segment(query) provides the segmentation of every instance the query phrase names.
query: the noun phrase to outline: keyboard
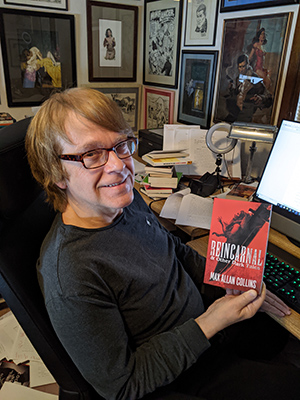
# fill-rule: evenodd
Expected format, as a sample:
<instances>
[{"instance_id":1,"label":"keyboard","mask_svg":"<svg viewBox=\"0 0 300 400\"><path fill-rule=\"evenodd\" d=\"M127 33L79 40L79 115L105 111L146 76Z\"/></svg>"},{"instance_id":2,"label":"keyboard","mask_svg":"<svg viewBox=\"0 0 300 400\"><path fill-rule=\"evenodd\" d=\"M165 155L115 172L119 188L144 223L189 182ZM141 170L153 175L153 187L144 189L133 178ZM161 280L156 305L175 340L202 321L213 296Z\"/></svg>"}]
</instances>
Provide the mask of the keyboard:
<instances>
[{"instance_id":1,"label":"keyboard","mask_svg":"<svg viewBox=\"0 0 300 400\"><path fill-rule=\"evenodd\" d=\"M280 298L291 308L300 314L300 271L297 270L284 262L280 260L275 256L267 252L266 258L264 274L264 281L268 289L275 294Z\"/></svg>"}]
</instances>

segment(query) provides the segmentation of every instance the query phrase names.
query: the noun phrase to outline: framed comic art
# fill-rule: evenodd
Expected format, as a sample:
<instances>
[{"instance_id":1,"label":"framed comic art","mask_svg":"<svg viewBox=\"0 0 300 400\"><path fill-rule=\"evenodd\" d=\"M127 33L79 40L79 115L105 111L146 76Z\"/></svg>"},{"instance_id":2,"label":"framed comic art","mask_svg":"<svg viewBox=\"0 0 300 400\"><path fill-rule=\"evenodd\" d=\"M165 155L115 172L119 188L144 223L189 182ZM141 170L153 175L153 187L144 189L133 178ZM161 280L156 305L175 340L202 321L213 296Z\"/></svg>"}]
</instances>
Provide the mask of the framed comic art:
<instances>
[{"instance_id":1,"label":"framed comic art","mask_svg":"<svg viewBox=\"0 0 300 400\"><path fill-rule=\"evenodd\" d=\"M206 129L210 127L213 94L218 54L218 51L191 51L183 50L182 52L181 69L181 74L178 105L178 112L177 121L185 124L200 125L200 127Z\"/></svg>"},{"instance_id":2,"label":"framed comic art","mask_svg":"<svg viewBox=\"0 0 300 400\"><path fill-rule=\"evenodd\" d=\"M224 20L222 54L220 62L218 87L214 115L214 121L236 122L249 122L263 124L275 124L273 105L277 103L279 85L282 71L282 66L285 55L286 45L292 13L282 13L280 14L264 15L252 17Z\"/></svg>"},{"instance_id":3,"label":"framed comic art","mask_svg":"<svg viewBox=\"0 0 300 400\"><path fill-rule=\"evenodd\" d=\"M140 100L140 86L135 87L109 87L93 88L103 93L114 101L118 104L122 111L125 119L128 123L134 132L137 132L139 128Z\"/></svg>"},{"instance_id":4,"label":"framed comic art","mask_svg":"<svg viewBox=\"0 0 300 400\"><path fill-rule=\"evenodd\" d=\"M94 82L108 81L117 82L125 82L136 81L137 45L137 31L138 7L118 4L87 0L88 55L89 73L89 81Z\"/></svg>"},{"instance_id":5,"label":"framed comic art","mask_svg":"<svg viewBox=\"0 0 300 400\"><path fill-rule=\"evenodd\" d=\"M183 0L146 0L145 4L144 21L144 69L143 80L144 84L174 88L178 88L178 79L179 53L181 37L182 9Z\"/></svg>"},{"instance_id":6,"label":"framed comic art","mask_svg":"<svg viewBox=\"0 0 300 400\"><path fill-rule=\"evenodd\" d=\"M219 0L192 0L186 2L186 13L185 36L185 46L213 46L215 43L216 26L219 4Z\"/></svg>"},{"instance_id":7,"label":"framed comic art","mask_svg":"<svg viewBox=\"0 0 300 400\"><path fill-rule=\"evenodd\" d=\"M76 71L75 44L74 16L70 15L2 8L0 14L1 41L4 71L8 106L15 107L38 106L51 95L53 91L62 90L77 85Z\"/></svg>"},{"instance_id":8,"label":"framed comic art","mask_svg":"<svg viewBox=\"0 0 300 400\"><path fill-rule=\"evenodd\" d=\"M221 0L220 12L226 12L243 10L260 8L271 7L278 7L276 6L295 4L299 3L299 0Z\"/></svg>"},{"instance_id":9,"label":"framed comic art","mask_svg":"<svg viewBox=\"0 0 300 400\"><path fill-rule=\"evenodd\" d=\"M146 87L144 87L144 129L149 129L162 128L166 124L173 124L174 104L175 91L157 89Z\"/></svg>"},{"instance_id":10,"label":"framed comic art","mask_svg":"<svg viewBox=\"0 0 300 400\"><path fill-rule=\"evenodd\" d=\"M68 0L4 0L4 4L18 5L23 6L28 6L44 8L49 8L61 10L68 10Z\"/></svg>"}]
</instances>

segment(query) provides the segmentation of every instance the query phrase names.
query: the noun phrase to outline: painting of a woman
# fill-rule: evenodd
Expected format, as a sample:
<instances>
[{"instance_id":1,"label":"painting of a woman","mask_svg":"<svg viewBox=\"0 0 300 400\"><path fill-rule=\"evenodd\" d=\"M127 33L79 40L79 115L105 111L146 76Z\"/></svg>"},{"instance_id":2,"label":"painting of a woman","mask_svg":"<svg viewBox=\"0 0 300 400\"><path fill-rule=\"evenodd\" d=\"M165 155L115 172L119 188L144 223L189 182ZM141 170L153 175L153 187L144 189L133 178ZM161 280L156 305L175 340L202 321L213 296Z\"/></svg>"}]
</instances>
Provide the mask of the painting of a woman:
<instances>
[{"instance_id":1,"label":"painting of a woman","mask_svg":"<svg viewBox=\"0 0 300 400\"><path fill-rule=\"evenodd\" d=\"M104 47L106 47L106 52L105 59L108 60L114 60L115 58L115 50L116 42L114 36L113 38L112 30L109 28L107 28L105 34L105 38L103 44Z\"/></svg>"}]
</instances>

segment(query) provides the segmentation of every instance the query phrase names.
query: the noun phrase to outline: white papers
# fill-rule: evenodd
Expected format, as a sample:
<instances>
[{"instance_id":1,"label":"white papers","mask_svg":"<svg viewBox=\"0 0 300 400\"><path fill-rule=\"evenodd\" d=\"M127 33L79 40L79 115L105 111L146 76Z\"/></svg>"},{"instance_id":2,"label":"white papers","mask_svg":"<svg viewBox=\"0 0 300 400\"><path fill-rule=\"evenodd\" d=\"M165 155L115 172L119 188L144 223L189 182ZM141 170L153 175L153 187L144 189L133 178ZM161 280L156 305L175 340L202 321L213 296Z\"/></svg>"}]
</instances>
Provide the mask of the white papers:
<instances>
[{"instance_id":1,"label":"white papers","mask_svg":"<svg viewBox=\"0 0 300 400\"><path fill-rule=\"evenodd\" d=\"M58 396L51 394L32 389L25 386L21 385L15 383L5 382L3 386L0 391L0 400L58 400Z\"/></svg>"},{"instance_id":2,"label":"white papers","mask_svg":"<svg viewBox=\"0 0 300 400\"><path fill-rule=\"evenodd\" d=\"M160 217L168 218L172 218L176 220L175 224L181 225L185 225L197 227L205 229L210 229L211 218L212 214L213 203L213 199L209 198L205 198L197 195L191 194L189 188L180 191L175 193L170 196L166 201L160 213Z\"/></svg>"},{"instance_id":3,"label":"white papers","mask_svg":"<svg viewBox=\"0 0 300 400\"><path fill-rule=\"evenodd\" d=\"M177 171L182 172L186 175L202 175L207 172L213 173L216 168L216 155L208 149L205 139L207 130L200 129L200 126L190 126L182 125L168 124L164 125L163 148L176 150L184 148L189 153L193 163L189 165L180 166L176 166ZM240 154L240 145L239 141L234 149L223 157L221 167L221 175L228 176L228 167L231 177L241 177ZM225 146L223 142L228 140L224 138L224 132L217 130L214 135L220 143L220 146Z\"/></svg>"},{"instance_id":4,"label":"white papers","mask_svg":"<svg viewBox=\"0 0 300 400\"><path fill-rule=\"evenodd\" d=\"M35 349L25 334L11 310L0 318L0 361L4 358L8 360L13 360L16 365L29 360L30 376L30 387L38 386L55 382L53 377L44 365ZM0 391L1 394L2 389Z\"/></svg>"}]
</instances>

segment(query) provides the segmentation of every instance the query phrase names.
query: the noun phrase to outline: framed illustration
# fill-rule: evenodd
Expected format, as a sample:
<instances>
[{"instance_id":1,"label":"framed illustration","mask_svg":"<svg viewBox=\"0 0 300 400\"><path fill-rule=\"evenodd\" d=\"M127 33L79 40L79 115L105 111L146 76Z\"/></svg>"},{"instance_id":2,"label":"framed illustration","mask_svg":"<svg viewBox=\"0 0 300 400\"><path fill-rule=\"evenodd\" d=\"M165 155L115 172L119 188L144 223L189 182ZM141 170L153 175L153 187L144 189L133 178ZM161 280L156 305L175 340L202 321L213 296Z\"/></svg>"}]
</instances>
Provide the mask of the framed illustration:
<instances>
[{"instance_id":1,"label":"framed illustration","mask_svg":"<svg viewBox=\"0 0 300 400\"><path fill-rule=\"evenodd\" d=\"M226 12L243 10L260 8L271 7L275 7L283 5L298 4L300 0L221 0L220 12Z\"/></svg>"},{"instance_id":2,"label":"framed illustration","mask_svg":"<svg viewBox=\"0 0 300 400\"><path fill-rule=\"evenodd\" d=\"M274 124L273 105L277 103L278 91L290 22L292 13L283 13L271 15L224 20L222 51L219 72L219 79L214 116L214 122L223 121L230 123L237 121L264 124Z\"/></svg>"},{"instance_id":3,"label":"framed illustration","mask_svg":"<svg viewBox=\"0 0 300 400\"><path fill-rule=\"evenodd\" d=\"M61 10L68 10L68 0L4 0L4 4L8 4L24 6L28 6L46 8L51 8Z\"/></svg>"},{"instance_id":4,"label":"framed illustration","mask_svg":"<svg viewBox=\"0 0 300 400\"><path fill-rule=\"evenodd\" d=\"M119 87L93 88L103 93L116 102L121 109L123 113L125 119L128 123L134 132L137 132L139 128L140 100L140 87L139 86L135 87Z\"/></svg>"},{"instance_id":5,"label":"framed illustration","mask_svg":"<svg viewBox=\"0 0 300 400\"><path fill-rule=\"evenodd\" d=\"M182 51L181 72L178 107L178 112L177 121L185 124L200 125L200 127L206 129L210 127L212 104L212 100L215 80L216 68L218 55L218 51L187 51Z\"/></svg>"},{"instance_id":6,"label":"framed illustration","mask_svg":"<svg viewBox=\"0 0 300 400\"><path fill-rule=\"evenodd\" d=\"M144 84L174 88L178 88L178 79L179 53L181 37L182 9L183 0L146 0L145 4L144 23L144 70L143 78Z\"/></svg>"},{"instance_id":7,"label":"framed illustration","mask_svg":"<svg viewBox=\"0 0 300 400\"><path fill-rule=\"evenodd\" d=\"M133 6L87 0L87 17L88 39L88 47L89 81L93 82L108 81L128 82L136 80L137 46L137 27L138 7Z\"/></svg>"},{"instance_id":8,"label":"framed illustration","mask_svg":"<svg viewBox=\"0 0 300 400\"><path fill-rule=\"evenodd\" d=\"M74 16L70 15L49 13L3 8L0 11L0 27L2 51L8 107L16 107L37 106L47 99L53 91L61 90L72 87L77 85L75 54L75 41Z\"/></svg>"},{"instance_id":9,"label":"framed illustration","mask_svg":"<svg viewBox=\"0 0 300 400\"><path fill-rule=\"evenodd\" d=\"M219 5L219 0L192 0L186 2L186 13L185 36L185 46L213 46L215 42L216 25Z\"/></svg>"},{"instance_id":10,"label":"framed illustration","mask_svg":"<svg viewBox=\"0 0 300 400\"><path fill-rule=\"evenodd\" d=\"M175 91L156 89L144 87L144 128L147 129L163 128L164 124L173 124L174 104Z\"/></svg>"}]
</instances>

